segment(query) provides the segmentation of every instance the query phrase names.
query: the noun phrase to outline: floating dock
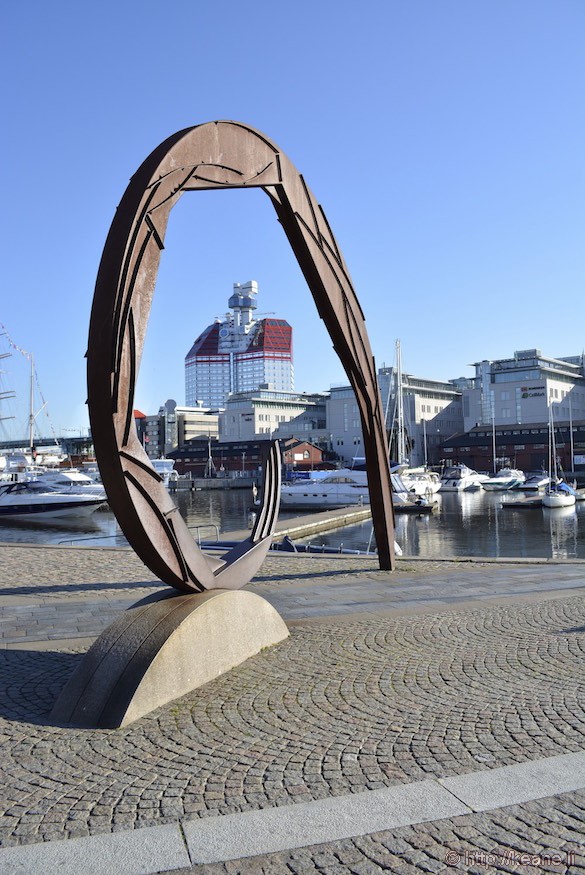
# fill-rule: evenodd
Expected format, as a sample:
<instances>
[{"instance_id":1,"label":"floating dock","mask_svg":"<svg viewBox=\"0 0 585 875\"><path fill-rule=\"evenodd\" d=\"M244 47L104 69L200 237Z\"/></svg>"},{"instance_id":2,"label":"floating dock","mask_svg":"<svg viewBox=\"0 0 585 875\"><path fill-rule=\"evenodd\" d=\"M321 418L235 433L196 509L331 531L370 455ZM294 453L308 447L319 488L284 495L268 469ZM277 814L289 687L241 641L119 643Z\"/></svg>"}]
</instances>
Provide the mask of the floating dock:
<instances>
[{"instance_id":1,"label":"floating dock","mask_svg":"<svg viewBox=\"0 0 585 875\"><path fill-rule=\"evenodd\" d=\"M505 508L518 509L529 509L542 507L543 503L542 499L543 493L532 496L526 496L516 499L502 501L501 506ZM576 489L576 502L585 501L585 489Z\"/></svg>"},{"instance_id":2,"label":"floating dock","mask_svg":"<svg viewBox=\"0 0 585 875\"><path fill-rule=\"evenodd\" d=\"M282 519L277 522L275 529L274 540L287 536L293 540L301 540L311 535L357 524L365 520L371 519L371 511L369 507L350 508L346 507L287 519ZM250 529L232 532L222 532L219 539L239 541L249 537Z\"/></svg>"},{"instance_id":3,"label":"floating dock","mask_svg":"<svg viewBox=\"0 0 585 875\"><path fill-rule=\"evenodd\" d=\"M539 495L524 497L516 499L501 501L501 508L520 509L530 509L542 507L543 504L542 499L542 495Z\"/></svg>"}]
</instances>

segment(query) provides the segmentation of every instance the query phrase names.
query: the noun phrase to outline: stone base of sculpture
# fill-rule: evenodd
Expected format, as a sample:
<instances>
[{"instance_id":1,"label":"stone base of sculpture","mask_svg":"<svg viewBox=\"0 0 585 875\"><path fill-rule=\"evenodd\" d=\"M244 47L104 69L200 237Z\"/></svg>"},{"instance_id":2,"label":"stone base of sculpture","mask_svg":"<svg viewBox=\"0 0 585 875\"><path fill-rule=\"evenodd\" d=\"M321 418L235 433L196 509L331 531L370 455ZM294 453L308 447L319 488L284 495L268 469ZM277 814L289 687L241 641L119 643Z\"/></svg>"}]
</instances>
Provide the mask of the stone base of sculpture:
<instances>
[{"instance_id":1,"label":"stone base of sculpture","mask_svg":"<svg viewBox=\"0 0 585 875\"><path fill-rule=\"evenodd\" d=\"M228 671L262 650L287 638L289 632L282 618L270 604L259 596L245 591L212 590L191 595L160 593L143 600L130 608L108 627L94 643L58 698L51 716L57 722L86 727L107 728L122 727Z\"/></svg>"}]
</instances>

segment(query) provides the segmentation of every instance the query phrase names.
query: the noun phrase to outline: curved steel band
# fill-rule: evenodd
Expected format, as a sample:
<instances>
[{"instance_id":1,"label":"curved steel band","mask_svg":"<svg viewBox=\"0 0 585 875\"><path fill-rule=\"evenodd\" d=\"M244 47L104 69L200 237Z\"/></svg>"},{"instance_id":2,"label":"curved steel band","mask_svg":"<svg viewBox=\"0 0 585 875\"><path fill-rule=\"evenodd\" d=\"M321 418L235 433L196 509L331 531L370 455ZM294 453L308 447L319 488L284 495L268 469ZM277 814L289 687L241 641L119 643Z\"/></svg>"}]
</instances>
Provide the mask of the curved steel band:
<instances>
[{"instance_id":1,"label":"curved steel band","mask_svg":"<svg viewBox=\"0 0 585 875\"><path fill-rule=\"evenodd\" d=\"M183 192L203 189L260 187L269 195L355 393L361 416L375 533L381 568L393 568L394 531L387 443L374 362L365 327L365 321L342 256L324 214L303 179L285 155L261 133L238 123L220 120L187 129L172 136L151 153L132 178L112 222L100 264L91 315L87 358L89 415L96 454L109 502L127 539L144 563L162 580L184 591L242 587L255 573L269 547L279 504L280 472L278 447L273 446L265 468L267 472L262 509L252 535L221 560L202 555L137 438L133 415L135 385L169 213Z\"/></svg>"}]
</instances>

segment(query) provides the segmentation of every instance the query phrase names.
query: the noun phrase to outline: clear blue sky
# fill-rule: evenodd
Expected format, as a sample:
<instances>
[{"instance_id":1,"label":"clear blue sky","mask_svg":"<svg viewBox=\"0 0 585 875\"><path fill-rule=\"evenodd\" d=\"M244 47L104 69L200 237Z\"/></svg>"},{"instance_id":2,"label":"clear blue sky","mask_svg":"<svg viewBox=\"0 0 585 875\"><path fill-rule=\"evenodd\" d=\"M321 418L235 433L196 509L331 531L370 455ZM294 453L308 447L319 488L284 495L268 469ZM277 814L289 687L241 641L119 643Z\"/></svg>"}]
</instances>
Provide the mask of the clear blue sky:
<instances>
[{"instance_id":1,"label":"clear blue sky","mask_svg":"<svg viewBox=\"0 0 585 875\"><path fill-rule=\"evenodd\" d=\"M280 3L226 0L222 3L103 0L99 3L26 1L3 5L1 58L3 199L0 318L17 344L34 354L48 411L57 430L87 425L84 353L96 272L110 222L133 171L162 140L181 128L216 119L235 119L262 130L288 154L322 204L343 251L366 316L370 338L378 364L393 364L395 339L401 339L403 369L420 376L446 379L471 374L469 363L536 346L552 356L580 353L585 345L585 3L581 0L371 0ZM234 281L259 281L259 312L275 312L294 326L297 390L323 390L346 379L267 197L257 190L186 194L171 215L135 405L151 413L170 396L184 403L183 360L193 340L215 315L223 314Z\"/></svg>"}]
</instances>

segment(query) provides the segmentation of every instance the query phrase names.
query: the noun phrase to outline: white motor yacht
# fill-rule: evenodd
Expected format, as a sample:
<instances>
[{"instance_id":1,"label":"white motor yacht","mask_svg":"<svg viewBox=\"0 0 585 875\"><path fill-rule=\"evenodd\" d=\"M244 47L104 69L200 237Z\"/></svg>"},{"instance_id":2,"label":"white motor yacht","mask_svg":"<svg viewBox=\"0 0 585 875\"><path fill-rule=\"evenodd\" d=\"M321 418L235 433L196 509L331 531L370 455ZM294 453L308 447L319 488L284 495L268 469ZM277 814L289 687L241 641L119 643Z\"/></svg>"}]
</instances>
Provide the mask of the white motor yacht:
<instances>
[{"instance_id":1,"label":"white motor yacht","mask_svg":"<svg viewBox=\"0 0 585 875\"><path fill-rule=\"evenodd\" d=\"M325 477L318 479L300 480L292 484L284 483L281 488L281 504L282 508L311 509L336 508L355 505L369 505L370 501L366 472L347 469L341 469L336 471L331 471Z\"/></svg>"},{"instance_id":2,"label":"white motor yacht","mask_svg":"<svg viewBox=\"0 0 585 875\"><path fill-rule=\"evenodd\" d=\"M107 500L106 492L102 484L95 481L88 475L74 468L55 468L28 472L26 478L28 482L37 483L52 490L57 490L65 494L86 495L99 498L103 501Z\"/></svg>"},{"instance_id":3,"label":"white motor yacht","mask_svg":"<svg viewBox=\"0 0 585 875\"><path fill-rule=\"evenodd\" d=\"M551 481L549 475L543 472L526 473L526 478L521 487L523 491L541 491L548 487Z\"/></svg>"},{"instance_id":4,"label":"white motor yacht","mask_svg":"<svg viewBox=\"0 0 585 875\"><path fill-rule=\"evenodd\" d=\"M281 488L281 507L287 508L316 510L370 504L370 499L366 471L350 469L341 469L329 473L321 479L301 480L292 484L284 484ZM410 492L398 473L391 473L392 499L395 512L411 511L420 513L432 511L434 505L423 497Z\"/></svg>"},{"instance_id":5,"label":"white motor yacht","mask_svg":"<svg viewBox=\"0 0 585 875\"><path fill-rule=\"evenodd\" d=\"M418 468L408 468L400 472L400 476L408 491L425 498L429 498L440 490L441 486L441 479L437 472L427 470L423 467Z\"/></svg>"},{"instance_id":6,"label":"white motor yacht","mask_svg":"<svg viewBox=\"0 0 585 875\"><path fill-rule=\"evenodd\" d=\"M432 513L437 502L433 495L422 496L410 489L402 478L402 472L398 473L391 473L392 497L393 505L395 513Z\"/></svg>"},{"instance_id":7,"label":"white motor yacht","mask_svg":"<svg viewBox=\"0 0 585 875\"><path fill-rule=\"evenodd\" d=\"M0 520L10 520L17 519L26 521L68 516L78 518L90 515L99 507L104 504L104 499L93 495L65 494L33 481L31 482L13 482L0 485Z\"/></svg>"},{"instance_id":8,"label":"white motor yacht","mask_svg":"<svg viewBox=\"0 0 585 875\"><path fill-rule=\"evenodd\" d=\"M477 489L481 489L484 482L489 479L488 475L478 473L464 464L458 464L445 469L441 477L441 482L440 491L460 492Z\"/></svg>"},{"instance_id":9,"label":"white motor yacht","mask_svg":"<svg viewBox=\"0 0 585 875\"><path fill-rule=\"evenodd\" d=\"M501 468L494 476L489 478L482 483L483 489L490 491L504 491L515 488L521 488L526 479L525 473L517 469L507 468Z\"/></svg>"}]
</instances>

